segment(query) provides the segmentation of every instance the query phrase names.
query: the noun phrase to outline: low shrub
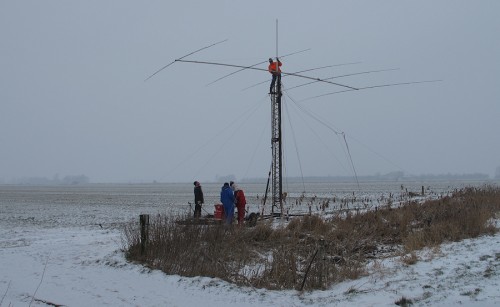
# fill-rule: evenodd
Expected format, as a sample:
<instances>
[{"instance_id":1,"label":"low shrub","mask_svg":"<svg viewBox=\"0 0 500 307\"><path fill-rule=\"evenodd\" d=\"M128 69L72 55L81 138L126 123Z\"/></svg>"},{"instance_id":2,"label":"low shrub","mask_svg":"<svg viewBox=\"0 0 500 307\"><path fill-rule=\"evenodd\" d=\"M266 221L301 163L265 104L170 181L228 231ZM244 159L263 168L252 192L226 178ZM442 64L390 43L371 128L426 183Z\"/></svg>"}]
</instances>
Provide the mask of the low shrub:
<instances>
[{"instance_id":1,"label":"low shrub","mask_svg":"<svg viewBox=\"0 0 500 307\"><path fill-rule=\"evenodd\" d=\"M459 189L450 197L419 203L411 201L396 208L389 206L361 214L349 212L327 220L315 215L292 218L288 224L276 227L271 220L260 220L255 227L226 227L220 224L208 223L188 217L171 217L160 215L151 217L147 242L141 246L141 230L137 223L130 223L123 232L127 259L170 274L216 277L236 284L273 289L325 289L335 283L348 279L355 279L366 274L367 259L377 257L382 249L410 255L402 257L402 261L409 265L418 261L415 251L427 247L434 247L446 241L456 241L498 231L491 222L500 210L500 189L491 187ZM412 303L401 299L401 305Z\"/></svg>"}]
</instances>

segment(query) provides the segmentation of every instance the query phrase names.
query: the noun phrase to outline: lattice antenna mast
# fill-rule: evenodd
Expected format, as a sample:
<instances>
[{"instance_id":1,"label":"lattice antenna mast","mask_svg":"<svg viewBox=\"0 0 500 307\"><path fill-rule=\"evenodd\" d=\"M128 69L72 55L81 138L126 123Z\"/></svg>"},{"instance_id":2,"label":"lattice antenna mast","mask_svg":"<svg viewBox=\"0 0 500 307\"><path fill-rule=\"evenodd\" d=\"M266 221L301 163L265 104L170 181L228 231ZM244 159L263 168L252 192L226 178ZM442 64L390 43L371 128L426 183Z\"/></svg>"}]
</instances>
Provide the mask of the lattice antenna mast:
<instances>
[{"instance_id":1,"label":"lattice antenna mast","mask_svg":"<svg viewBox=\"0 0 500 307\"><path fill-rule=\"evenodd\" d=\"M282 134L281 111L281 99L282 95L281 88L281 75L279 72L280 69L278 63L276 63L276 73L277 75L275 84L270 93L271 99L271 129L272 131L271 136L272 158L272 184L271 182L272 190L272 214L275 215L275 208L279 210L280 216L283 216L283 187L282 180L283 176L282 172L283 170L282 153ZM276 62L278 62L278 20L276 20Z\"/></svg>"},{"instance_id":2,"label":"lattice antenna mast","mask_svg":"<svg viewBox=\"0 0 500 307\"><path fill-rule=\"evenodd\" d=\"M344 88L344 90L329 93L309 98L311 99L343 92L370 89L383 87L442 81L443 80L434 80L407 82L361 87L354 87L329 80L337 77L327 78L316 78L296 73L285 72L280 73L278 58L278 20L276 20L276 63L276 79L270 93L271 103L271 126L272 134L271 138L272 154L272 163L265 194L264 205L266 197L270 179L272 180L271 184L272 190L272 215L284 216L284 197L282 180L283 178L282 170L283 172L282 123L281 117L282 110L281 106L282 92L281 73L285 76L292 76L305 79L312 80L309 84L316 82L326 83ZM263 62L248 66L203 61L185 60L185 58L206 49L222 43L228 40L223 40L196 50L175 60L161 68L144 80L146 81L176 62L211 65L225 67L240 68L235 72L233 72L218 79L209 84L211 84L242 70L252 70L265 72L269 69L254 67L257 65L263 64ZM291 55L309 50L308 49L281 56L281 58ZM379 71L369 71L356 74L370 73ZM315 69L319 69L333 66L333 65L321 67ZM275 208L279 209L279 213L275 213ZM378 70L382 72L387 70Z\"/></svg>"}]
</instances>

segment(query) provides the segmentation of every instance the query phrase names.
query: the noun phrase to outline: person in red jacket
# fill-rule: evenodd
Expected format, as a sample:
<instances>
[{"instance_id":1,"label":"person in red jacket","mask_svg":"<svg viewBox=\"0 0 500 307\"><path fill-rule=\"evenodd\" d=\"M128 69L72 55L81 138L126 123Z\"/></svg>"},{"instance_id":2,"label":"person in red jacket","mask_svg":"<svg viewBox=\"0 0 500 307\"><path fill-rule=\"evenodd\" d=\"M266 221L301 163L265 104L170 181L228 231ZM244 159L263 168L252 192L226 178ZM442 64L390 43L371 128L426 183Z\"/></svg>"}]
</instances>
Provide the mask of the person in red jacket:
<instances>
[{"instance_id":1,"label":"person in red jacket","mask_svg":"<svg viewBox=\"0 0 500 307\"><path fill-rule=\"evenodd\" d=\"M238 225L242 226L244 222L245 214L246 199L244 193L244 192L238 185L234 184L233 185L235 199L235 203L238 211L237 210L237 215Z\"/></svg>"},{"instance_id":2,"label":"person in red jacket","mask_svg":"<svg viewBox=\"0 0 500 307\"><path fill-rule=\"evenodd\" d=\"M280 66L281 68L282 64L278 58L276 58L276 62L273 62L272 58L269 58L269 63L268 70L272 75L272 80L270 85L270 89L269 93L271 94L275 93L273 90L275 83L277 79L280 80L281 78L281 71Z\"/></svg>"}]
</instances>

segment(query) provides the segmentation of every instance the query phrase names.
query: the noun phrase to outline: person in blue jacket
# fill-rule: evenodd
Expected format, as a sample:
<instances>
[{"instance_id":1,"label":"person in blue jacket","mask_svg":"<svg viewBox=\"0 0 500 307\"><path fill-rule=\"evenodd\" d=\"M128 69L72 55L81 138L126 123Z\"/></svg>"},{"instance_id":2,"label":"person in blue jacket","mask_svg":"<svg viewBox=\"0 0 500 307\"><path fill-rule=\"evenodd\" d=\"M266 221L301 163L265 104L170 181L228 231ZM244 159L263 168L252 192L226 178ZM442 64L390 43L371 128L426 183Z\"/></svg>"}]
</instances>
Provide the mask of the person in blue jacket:
<instances>
[{"instance_id":1,"label":"person in blue jacket","mask_svg":"<svg viewBox=\"0 0 500 307\"><path fill-rule=\"evenodd\" d=\"M235 198L234 195L233 190L230 188L229 183L225 182L221 190L220 199L221 203L222 202L224 209L225 219L225 223L229 225L230 224L232 224L232 222L234 215Z\"/></svg>"}]
</instances>

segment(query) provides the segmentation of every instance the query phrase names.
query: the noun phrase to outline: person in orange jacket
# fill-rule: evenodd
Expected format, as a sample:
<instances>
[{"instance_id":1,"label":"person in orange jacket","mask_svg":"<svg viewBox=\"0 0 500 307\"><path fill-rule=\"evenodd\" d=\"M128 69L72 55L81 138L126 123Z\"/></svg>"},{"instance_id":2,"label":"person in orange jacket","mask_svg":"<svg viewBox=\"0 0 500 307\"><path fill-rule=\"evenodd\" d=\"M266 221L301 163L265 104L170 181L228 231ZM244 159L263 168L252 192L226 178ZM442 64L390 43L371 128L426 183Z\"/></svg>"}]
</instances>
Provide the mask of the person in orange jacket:
<instances>
[{"instance_id":1,"label":"person in orange jacket","mask_svg":"<svg viewBox=\"0 0 500 307\"><path fill-rule=\"evenodd\" d=\"M281 68L282 64L278 58L276 58L276 62L273 62L272 58L269 58L269 63L268 70L272 75L272 80L270 85L270 89L269 93L271 94L274 93L273 89L275 85L276 80L279 79L280 81L281 77L281 71L280 66Z\"/></svg>"}]
</instances>

